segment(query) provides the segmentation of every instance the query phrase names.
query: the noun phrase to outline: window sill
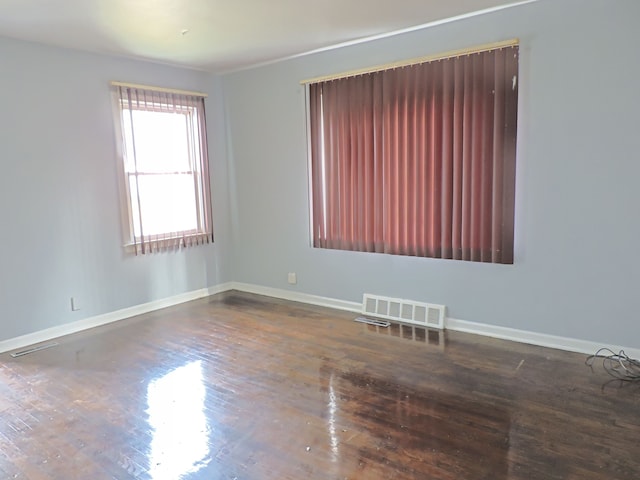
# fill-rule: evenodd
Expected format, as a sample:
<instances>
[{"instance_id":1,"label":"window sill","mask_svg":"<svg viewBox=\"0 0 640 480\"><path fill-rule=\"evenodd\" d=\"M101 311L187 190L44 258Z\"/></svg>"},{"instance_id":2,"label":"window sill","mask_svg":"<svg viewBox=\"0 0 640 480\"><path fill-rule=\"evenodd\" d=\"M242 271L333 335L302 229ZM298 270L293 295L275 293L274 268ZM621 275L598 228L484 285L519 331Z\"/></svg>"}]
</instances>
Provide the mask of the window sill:
<instances>
[{"instance_id":1,"label":"window sill","mask_svg":"<svg viewBox=\"0 0 640 480\"><path fill-rule=\"evenodd\" d=\"M213 235L210 233L184 233L184 235L168 237L160 239L145 241L143 250L142 242L136 243L130 241L124 244L123 248L126 253L135 255L173 252L198 245L213 243Z\"/></svg>"}]
</instances>

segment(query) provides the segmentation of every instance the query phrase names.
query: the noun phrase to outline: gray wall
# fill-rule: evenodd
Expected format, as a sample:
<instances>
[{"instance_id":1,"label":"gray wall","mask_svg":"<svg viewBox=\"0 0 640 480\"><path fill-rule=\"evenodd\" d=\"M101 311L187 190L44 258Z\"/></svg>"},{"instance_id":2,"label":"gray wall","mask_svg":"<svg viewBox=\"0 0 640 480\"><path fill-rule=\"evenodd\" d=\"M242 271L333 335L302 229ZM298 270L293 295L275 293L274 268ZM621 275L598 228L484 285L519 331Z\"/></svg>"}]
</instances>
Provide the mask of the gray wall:
<instances>
[{"instance_id":1,"label":"gray wall","mask_svg":"<svg viewBox=\"0 0 640 480\"><path fill-rule=\"evenodd\" d=\"M636 0L545 0L535 3L373 42L303 57L222 77L228 126L234 280L358 302L365 292L447 304L450 317L587 340L640 347L640 325L635 304L640 278L639 160L640 60L637 49L640 42L640 3ZM309 246L308 190L303 79L307 78L506 39L520 37L521 44L515 264L510 266L313 249ZM299 284L293 287L285 283L289 271L298 273Z\"/></svg>"},{"instance_id":2,"label":"gray wall","mask_svg":"<svg viewBox=\"0 0 640 480\"><path fill-rule=\"evenodd\" d=\"M635 0L542 0L536 3L398 36L219 77L198 72L0 39L0 166L0 216L3 226L0 247L0 340L233 280L358 302L366 292L446 304L453 318L601 342L640 347L640 327L634 301L639 283L640 190L636 185L640 173L638 124L640 59L638 55L640 3ZM519 132L517 176L516 260L511 266L312 249L309 245L308 195L304 95L301 79L515 37L521 40ZM216 244L175 253L135 257L122 252L111 105L107 84L111 79L206 91L216 238ZM80 299L82 310L70 312L70 296ZM289 287L286 273L298 273L299 284Z\"/></svg>"},{"instance_id":3,"label":"gray wall","mask_svg":"<svg viewBox=\"0 0 640 480\"><path fill-rule=\"evenodd\" d=\"M227 177L220 81L203 73L53 48L0 38L0 217L2 224L0 247L0 340L194 290L231 280L230 260L222 253L229 245ZM115 80L208 91L211 95L207 103L211 145L216 244L181 252L137 257L123 253L111 101L108 85L109 80ZM70 300L72 296L79 298L82 310L71 313Z\"/></svg>"}]
</instances>

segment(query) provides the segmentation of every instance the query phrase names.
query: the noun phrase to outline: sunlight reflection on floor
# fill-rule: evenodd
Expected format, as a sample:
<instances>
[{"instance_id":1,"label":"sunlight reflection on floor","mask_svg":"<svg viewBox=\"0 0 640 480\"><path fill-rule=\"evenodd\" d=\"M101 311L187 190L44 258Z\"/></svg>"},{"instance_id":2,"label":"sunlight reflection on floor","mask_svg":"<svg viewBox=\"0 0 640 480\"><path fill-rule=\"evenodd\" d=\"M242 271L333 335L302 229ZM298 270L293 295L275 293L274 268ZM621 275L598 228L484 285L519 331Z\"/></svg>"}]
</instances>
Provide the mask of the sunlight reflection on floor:
<instances>
[{"instance_id":1,"label":"sunlight reflection on floor","mask_svg":"<svg viewBox=\"0 0 640 480\"><path fill-rule=\"evenodd\" d=\"M153 381L148 385L147 394L149 423L153 431L149 460L150 464L149 473L153 480L178 479L184 475L196 472L207 464L209 451L208 438L209 428L204 411L205 389L203 382L201 361L194 361L171 372Z\"/></svg>"}]
</instances>

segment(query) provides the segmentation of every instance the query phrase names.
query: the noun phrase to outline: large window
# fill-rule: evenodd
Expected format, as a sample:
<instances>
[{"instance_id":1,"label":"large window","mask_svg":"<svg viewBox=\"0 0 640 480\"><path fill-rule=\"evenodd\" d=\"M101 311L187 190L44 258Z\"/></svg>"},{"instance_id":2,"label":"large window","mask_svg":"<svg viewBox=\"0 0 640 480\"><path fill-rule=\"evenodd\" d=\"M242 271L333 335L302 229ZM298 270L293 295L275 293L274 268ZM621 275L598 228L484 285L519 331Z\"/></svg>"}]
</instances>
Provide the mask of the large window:
<instances>
[{"instance_id":1,"label":"large window","mask_svg":"<svg viewBox=\"0 0 640 480\"><path fill-rule=\"evenodd\" d=\"M513 264L515 174L518 70L518 45L514 44L417 64L309 83L312 228L314 247Z\"/></svg>"},{"instance_id":2,"label":"large window","mask_svg":"<svg viewBox=\"0 0 640 480\"><path fill-rule=\"evenodd\" d=\"M204 104L204 96L123 85L114 83L121 145L121 172L123 196L123 215L125 227L126 244L140 254L206 243L213 240Z\"/></svg>"}]
</instances>

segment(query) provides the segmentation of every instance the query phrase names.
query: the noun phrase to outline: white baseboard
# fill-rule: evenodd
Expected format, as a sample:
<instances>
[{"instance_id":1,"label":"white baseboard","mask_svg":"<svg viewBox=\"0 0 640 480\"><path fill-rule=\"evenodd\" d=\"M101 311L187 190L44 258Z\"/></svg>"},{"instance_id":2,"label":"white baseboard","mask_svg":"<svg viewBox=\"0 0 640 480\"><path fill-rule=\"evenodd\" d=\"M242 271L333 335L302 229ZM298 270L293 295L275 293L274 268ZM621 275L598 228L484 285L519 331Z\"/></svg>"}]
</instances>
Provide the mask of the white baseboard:
<instances>
[{"instance_id":1,"label":"white baseboard","mask_svg":"<svg viewBox=\"0 0 640 480\"><path fill-rule=\"evenodd\" d=\"M358 302L354 302L319 296L282 289L238 282L231 282L231 289L261 295L298 302L348 311L360 313L362 308L362 304Z\"/></svg>"},{"instance_id":2,"label":"white baseboard","mask_svg":"<svg viewBox=\"0 0 640 480\"><path fill-rule=\"evenodd\" d=\"M445 325L446 329L533 345L567 351L588 354L594 354L599 348L608 348L617 353L622 349L628 355L634 358L640 358L640 349L607 344L528 331L468 321L452 318L445 318ZM362 309L361 303L342 300L257 285L237 282L231 282L231 289L294 301L360 313Z\"/></svg>"},{"instance_id":3,"label":"white baseboard","mask_svg":"<svg viewBox=\"0 0 640 480\"><path fill-rule=\"evenodd\" d=\"M220 293L228 291L233 289L233 282L227 282L225 283L224 283L209 287L207 290L208 292L208 296L214 295Z\"/></svg>"},{"instance_id":4,"label":"white baseboard","mask_svg":"<svg viewBox=\"0 0 640 480\"><path fill-rule=\"evenodd\" d=\"M211 287L188 292L170 297L138 305L60 325L6 340L0 342L0 354L5 352L48 341L63 336L132 317L189 301L201 298L231 289L231 283L226 283Z\"/></svg>"},{"instance_id":5,"label":"white baseboard","mask_svg":"<svg viewBox=\"0 0 640 480\"><path fill-rule=\"evenodd\" d=\"M0 354L5 352L48 341L66 335L129 318L186 302L231 290L235 290L357 313L362 313L362 303L319 296L288 290L238 282L227 282L206 288L197 290L103 314L56 326L0 342ZM446 329L556 349L593 355L599 348L608 348L617 353L623 349L631 358L640 358L640 349L600 343L527 331L451 318L445 318Z\"/></svg>"},{"instance_id":6,"label":"white baseboard","mask_svg":"<svg viewBox=\"0 0 640 480\"><path fill-rule=\"evenodd\" d=\"M600 348L608 348L617 353L622 350L628 355L634 358L640 358L640 349L600 343L590 341L552 335L480 323L473 322L451 318L445 318L445 328L450 330L469 333L528 344L578 353L593 354Z\"/></svg>"}]
</instances>

